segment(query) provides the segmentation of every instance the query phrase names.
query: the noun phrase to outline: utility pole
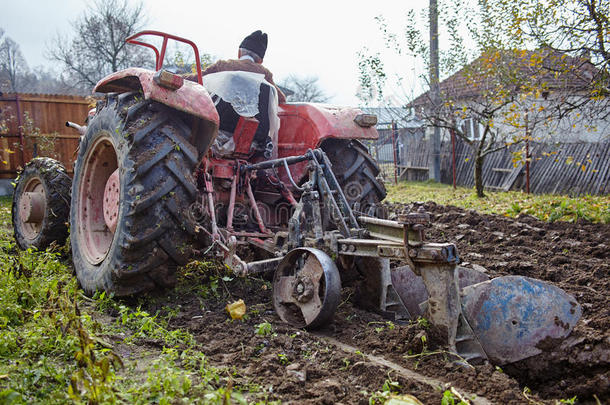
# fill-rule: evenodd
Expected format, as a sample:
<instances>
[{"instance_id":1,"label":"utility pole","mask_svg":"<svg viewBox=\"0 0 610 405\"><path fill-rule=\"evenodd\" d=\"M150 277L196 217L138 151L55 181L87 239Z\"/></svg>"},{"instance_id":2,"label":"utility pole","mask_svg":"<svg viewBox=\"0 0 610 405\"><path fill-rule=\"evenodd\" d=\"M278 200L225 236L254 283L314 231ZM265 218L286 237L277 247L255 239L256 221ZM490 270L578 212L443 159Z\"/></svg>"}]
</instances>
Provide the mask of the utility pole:
<instances>
[{"instance_id":1,"label":"utility pole","mask_svg":"<svg viewBox=\"0 0 610 405\"><path fill-rule=\"evenodd\" d=\"M437 0L429 0L430 37L430 90L434 120L434 132L430 142L429 155L429 178L434 180L440 183L441 178L440 169L440 129L438 125L438 120L437 115L440 109L439 65L438 36L438 4Z\"/></svg>"}]
</instances>

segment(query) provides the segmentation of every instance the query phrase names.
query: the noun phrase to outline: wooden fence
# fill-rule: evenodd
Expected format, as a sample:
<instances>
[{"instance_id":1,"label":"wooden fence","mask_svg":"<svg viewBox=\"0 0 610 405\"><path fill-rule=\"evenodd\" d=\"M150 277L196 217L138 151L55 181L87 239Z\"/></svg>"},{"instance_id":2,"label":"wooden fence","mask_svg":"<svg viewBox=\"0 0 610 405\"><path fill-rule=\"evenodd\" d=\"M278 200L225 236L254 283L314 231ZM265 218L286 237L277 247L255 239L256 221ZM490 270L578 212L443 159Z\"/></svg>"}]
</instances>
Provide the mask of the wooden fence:
<instances>
[{"instance_id":1,"label":"wooden fence","mask_svg":"<svg viewBox=\"0 0 610 405\"><path fill-rule=\"evenodd\" d=\"M530 160L530 192L535 193L544 193L578 195L590 194L595 195L610 194L610 141L596 143L573 143L551 144L531 142L529 146ZM483 184L487 189L498 190L526 190L526 174L525 165L519 161L515 166L513 153L521 151L524 145L520 144L491 154L486 157L483 168ZM419 136L412 136L403 132L398 135L395 149L398 157L396 166L400 179L407 180L424 181L428 179L429 156L428 141ZM456 184L469 187L474 186L473 172L474 168L474 156L471 148L458 138L455 143L455 165ZM450 185L453 181L453 149L450 140L441 144L441 182ZM390 177L385 177L389 182L394 180Z\"/></svg>"},{"instance_id":2,"label":"wooden fence","mask_svg":"<svg viewBox=\"0 0 610 405\"><path fill-rule=\"evenodd\" d=\"M72 121L82 125L89 109L90 102L83 97L58 95L16 94L5 94L0 97L0 179L14 178L19 168L36 156L49 156L60 160L71 174L79 139L77 132L65 126L65 121ZM610 142L596 143L550 144L530 143L530 190L535 193L580 194L610 194ZM370 151L379 161L384 169L383 173L388 181L394 181L394 173L402 179L424 181L428 179L429 156L428 142L419 135L414 135L407 130L397 130L394 135L389 131L380 131L380 141L369 145ZM483 168L483 181L486 188L504 190L525 190L525 170L522 164L513 165L513 153L522 145L488 155ZM458 139L455 146L456 184L466 186L473 186L473 154L468 145ZM452 184L453 149L451 142L443 142L441 149L441 182Z\"/></svg>"},{"instance_id":3,"label":"wooden fence","mask_svg":"<svg viewBox=\"0 0 610 405\"><path fill-rule=\"evenodd\" d=\"M3 94L0 98L0 179L14 178L21 167L35 156L49 156L60 160L65 166L68 172L72 173L75 154L79 140L79 134L74 130L65 126L65 121L72 121L82 125L90 108L88 100L83 97L63 95L17 94Z\"/></svg>"}]
</instances>

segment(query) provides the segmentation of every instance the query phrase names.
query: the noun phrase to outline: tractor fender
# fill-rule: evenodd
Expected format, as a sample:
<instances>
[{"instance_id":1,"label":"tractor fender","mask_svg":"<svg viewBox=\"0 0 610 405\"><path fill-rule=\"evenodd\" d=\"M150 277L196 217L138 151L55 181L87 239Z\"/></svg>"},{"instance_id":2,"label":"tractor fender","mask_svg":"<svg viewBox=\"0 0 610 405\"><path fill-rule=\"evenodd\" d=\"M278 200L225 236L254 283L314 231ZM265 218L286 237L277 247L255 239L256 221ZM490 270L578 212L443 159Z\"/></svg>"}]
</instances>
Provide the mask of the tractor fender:
<instances>
[{"instance_id":1,"label":"tractor fender","mask_svg":"<svg viewBox=\"0 0 610 405\"><path fill-rule=\"evenodd\" d=\"M115 92L121 93L141 90L145 99L153 100L176 110L181 111L201 120L199 125L193 125L198 131L196 145L201 154L205 153L213 141L218 131L219 123L219 115L209 94L204 87L195 82L185 80L180 88L173 90L158 85L152 78L156 72L140 68L128 68L105 77L96 84L94 92L106 93Z\"/></svg>"},{"instance_id":2,"label":"tractor fender","mask_svg":"<svg viewBox=\"0 0 610 405\"><path fill-rule=\"evenodd\" d=\"M288 149L299 146L303 149L319 147L323 141L330 138L352 140L378 139L379 136L375 126L364 127L359 126L354 120L356 116L363 113L359 108L341 107L322 104L308 103L281 104L279 114L281 120L280 131L280 150L283 146Z\"/></svg>"}]
</instances>

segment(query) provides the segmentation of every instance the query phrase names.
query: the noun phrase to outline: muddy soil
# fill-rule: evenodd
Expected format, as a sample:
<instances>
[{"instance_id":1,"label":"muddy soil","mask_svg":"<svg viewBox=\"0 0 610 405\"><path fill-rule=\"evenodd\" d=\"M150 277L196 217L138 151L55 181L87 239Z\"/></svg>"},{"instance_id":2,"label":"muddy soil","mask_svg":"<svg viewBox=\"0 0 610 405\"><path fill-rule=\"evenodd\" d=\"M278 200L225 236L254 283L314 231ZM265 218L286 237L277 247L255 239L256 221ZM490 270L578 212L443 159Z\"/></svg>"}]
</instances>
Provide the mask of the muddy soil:
<instances>
[{"instance_id":1,"label":"muddy soil","mask_svg":"<svg viewBox=\"0 0 610 405\"><path fill-rule=\"evenodd\" d=\"M187 329L193 334L213 366L229 368L236 382L245 385L253 381L269 392L269 398L289 403L321 403L368 404L370 396L390 381L397 393L414 395L425 404L439 404L444 390L452 386L465 395L477 395L480 402L508 404L550 403L577 396L579 403L610 402L610 307L607 292L610 286L610 225L545 223L528 216L513 219L494 215L484 215L454 207L425 203L424 208L432 214L434 225L428 230L429 240L455 242L465 265L477 264L485 267L491 277L514 274L534 277L554 283L574 296L582 306L583 315L567 343L540 355L500 369L489 364L472 367L457 366L437 338L433 330L422 322L400 325L392 323L378 315L358 308L354 303L354 287L350 284L343 289L342 301L332 324L316 333L289 327L281 322L272 310L270 282L260 279L215 280L219 283L215 295L196 287L210 281L207 276L184 273L177 289L146 301L148 312L162 311L167 306L180 310L170 320L170 327ZM248 307L246 320L232 321L223 308L227 303L242 298ZM263 321L272 324L272 333L256 333ZM411 207L392 205L389 211L398 212ZM419 377L402 372L400 368L417 373ZM379 362L375 358L390 361L390 365Z\"/></svg>"}]
</instances>

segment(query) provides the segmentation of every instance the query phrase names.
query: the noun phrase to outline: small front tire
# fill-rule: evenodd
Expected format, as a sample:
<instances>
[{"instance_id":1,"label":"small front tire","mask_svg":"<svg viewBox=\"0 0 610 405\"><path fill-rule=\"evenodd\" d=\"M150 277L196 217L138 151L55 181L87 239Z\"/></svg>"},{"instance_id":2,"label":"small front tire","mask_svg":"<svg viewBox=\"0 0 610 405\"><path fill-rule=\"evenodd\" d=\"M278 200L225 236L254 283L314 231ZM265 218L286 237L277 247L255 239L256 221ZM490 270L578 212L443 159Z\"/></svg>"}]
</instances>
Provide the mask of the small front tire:
<instances>
[{"instance_id":1,"label":"small front tire","mask_svg":"<svg viewBox=\"0 0 610 405\"><path fill-rule=\"evenodd\" d=\"M61 245L66 241L68 234L68 221L70 205L71 180L62 164L56 160L45 157L35 158L27 164L17 179L12 204L12 219L15 239L19 247L24 250L32 247L44 251L53 241Z\"/></svg>"}]
</instances>

